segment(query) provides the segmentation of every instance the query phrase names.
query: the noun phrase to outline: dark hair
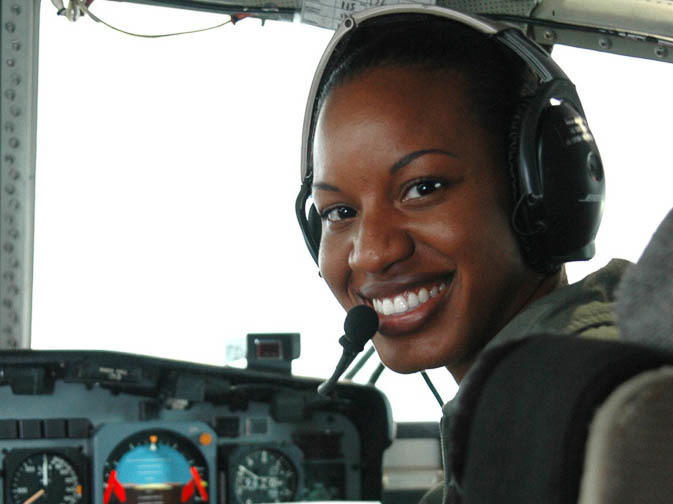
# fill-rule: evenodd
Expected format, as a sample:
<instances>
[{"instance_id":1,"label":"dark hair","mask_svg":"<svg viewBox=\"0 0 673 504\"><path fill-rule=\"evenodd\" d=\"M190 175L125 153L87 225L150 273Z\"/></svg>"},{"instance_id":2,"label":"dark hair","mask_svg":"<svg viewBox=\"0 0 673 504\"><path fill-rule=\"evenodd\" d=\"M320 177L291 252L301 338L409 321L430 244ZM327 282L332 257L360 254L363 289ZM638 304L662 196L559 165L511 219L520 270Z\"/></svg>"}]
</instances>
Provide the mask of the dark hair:
<instances>
[{"instance_id":1,"label":"dark hair","mask_svg":"<svg viewBox=\"0 0 673 504\"><path fill-rule=\"evenodd\" d=\"M389 16L358 28L337 52L341 52L332 67L327 69L318 99L318 111L332 89L373 68L392 66L412 67L428 71L452 71L464 76L471 105L479 124L490 132L506 139L514 115L523 98L533 94L537 85L537 78L523 61L500 43L473 29L456 22L422 14Z\"/></svg>"}]
</instances>

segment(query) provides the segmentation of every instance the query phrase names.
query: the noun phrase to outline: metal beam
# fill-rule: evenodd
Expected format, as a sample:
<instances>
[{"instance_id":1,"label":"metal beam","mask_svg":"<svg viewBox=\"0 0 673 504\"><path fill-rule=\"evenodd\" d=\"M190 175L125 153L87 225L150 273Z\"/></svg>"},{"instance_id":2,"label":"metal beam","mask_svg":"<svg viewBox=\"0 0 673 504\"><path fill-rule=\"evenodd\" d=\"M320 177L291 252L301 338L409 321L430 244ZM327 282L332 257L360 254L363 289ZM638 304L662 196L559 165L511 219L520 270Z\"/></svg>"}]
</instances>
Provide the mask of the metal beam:
<instances>
[{"instance_id":1,"label":"metal beam","mask_svg":"<svg viewBox=\"0 0 673 504\"><path fill-rule=\"evenodd\" d=\"M34 221L38 58L39 0L1 0L0 5L0 349L30 348Z\"/></svg>"}]
</instances>

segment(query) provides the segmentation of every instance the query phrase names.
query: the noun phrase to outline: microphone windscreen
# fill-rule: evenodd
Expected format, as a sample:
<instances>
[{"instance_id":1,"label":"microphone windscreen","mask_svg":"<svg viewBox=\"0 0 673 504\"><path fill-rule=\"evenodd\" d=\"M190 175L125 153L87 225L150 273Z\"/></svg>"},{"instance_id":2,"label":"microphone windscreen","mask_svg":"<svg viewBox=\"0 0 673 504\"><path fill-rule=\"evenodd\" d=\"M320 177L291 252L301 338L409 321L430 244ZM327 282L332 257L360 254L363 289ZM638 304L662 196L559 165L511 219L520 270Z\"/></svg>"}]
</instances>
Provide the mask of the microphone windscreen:
<instances>
[{"instance_id":1,"label":"microphone windscreen","mask_svg":"<svg viewBox=\"0 0 673 504\"><path fill-rule=\"evenodd\" d=\"M344 326L344 331L351 341L362 347L370 338L371 339L378 329L379 321L378 316L374 309L365 305L358 305L349 310L345 319Z\"/></svg>"}]
</instances>

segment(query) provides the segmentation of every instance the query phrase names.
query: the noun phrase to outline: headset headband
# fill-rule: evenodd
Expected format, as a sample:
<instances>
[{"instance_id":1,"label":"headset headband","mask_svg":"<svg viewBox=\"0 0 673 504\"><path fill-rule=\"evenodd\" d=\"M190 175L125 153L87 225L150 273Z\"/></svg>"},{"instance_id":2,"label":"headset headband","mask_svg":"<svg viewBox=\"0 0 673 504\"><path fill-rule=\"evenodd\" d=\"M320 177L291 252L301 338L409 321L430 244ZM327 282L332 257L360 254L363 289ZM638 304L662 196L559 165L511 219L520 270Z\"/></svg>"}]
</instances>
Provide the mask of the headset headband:
<instances>
[{"instance_id":1,"label":"headset headband","mask_svg":"<svg viewBox=\"0 0 673 504\"><path fill-rule=\"evenodd\" d=\"M341 23L325 50L316 70L309 93L304 119L302 137L301 170L301 182L309 182L312 178L311 160L312 136L318 105L317 100L325 78L325 71L334 65L335 49L358 27L389 15L410 14L422 14L434 16L462 24L486 35L494 37L520 57L539 78L541 84L556 81L564 81L568 85L557 85L549 90L552 97L571 99L576 105L579 112L583 112L574 87L560 67L552 60L547 52L510 25L494 21L441 7L417 5L399 5L372 8L357 12L347 18ZM559 91L563 95L558 97Z\"/></svg>"}]
</instances>

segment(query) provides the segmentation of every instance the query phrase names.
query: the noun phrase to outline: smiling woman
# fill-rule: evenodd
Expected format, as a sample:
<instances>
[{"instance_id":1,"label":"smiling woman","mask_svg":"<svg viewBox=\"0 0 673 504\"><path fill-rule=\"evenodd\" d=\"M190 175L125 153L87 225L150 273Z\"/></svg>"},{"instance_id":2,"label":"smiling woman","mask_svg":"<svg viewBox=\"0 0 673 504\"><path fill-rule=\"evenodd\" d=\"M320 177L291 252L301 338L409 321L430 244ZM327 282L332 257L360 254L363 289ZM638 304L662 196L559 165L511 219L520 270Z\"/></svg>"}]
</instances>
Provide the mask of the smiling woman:
<instances>
[{"instance_id":1,"label":"smiling woman","mask_svg":"<svg viewBox=\"0 0 673 504\"><path fill-rule=\"evenodd\" d=\"M409 12L405 8L387 10L353 21L351 29L336 35L336 48L317 75L316 105L309 110L304 129L308 134L304 185L311 184L313 199L322 221L318 260L323 277L344 309L366 303L378 311L382 322L373 341L384 364L403 374L443 366L460 382L481 349L531 303L566 284L563 261L590 258L602 208L603 178L598 150L581 112L581 104L566 76L540 51L510 29L478 26L479 22L447 10ZM569 316L577 306L571 303L563 309ZM534 158L527 157L533 143Z\"/></svg>"}]
</instances>

